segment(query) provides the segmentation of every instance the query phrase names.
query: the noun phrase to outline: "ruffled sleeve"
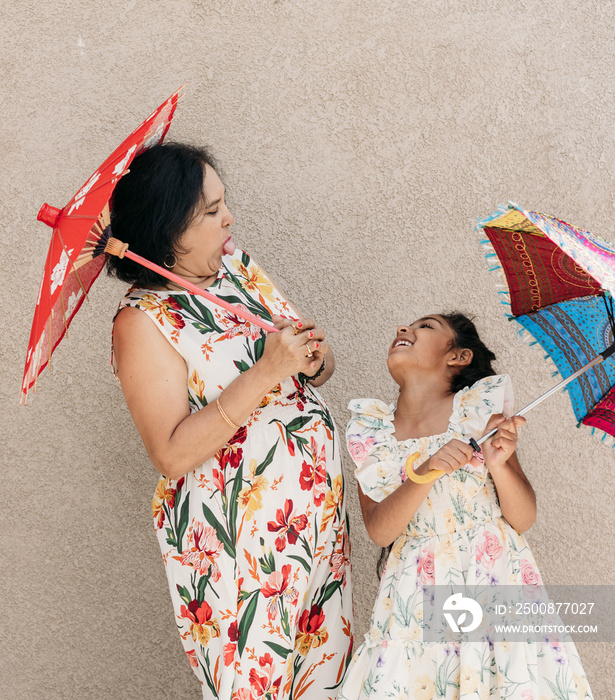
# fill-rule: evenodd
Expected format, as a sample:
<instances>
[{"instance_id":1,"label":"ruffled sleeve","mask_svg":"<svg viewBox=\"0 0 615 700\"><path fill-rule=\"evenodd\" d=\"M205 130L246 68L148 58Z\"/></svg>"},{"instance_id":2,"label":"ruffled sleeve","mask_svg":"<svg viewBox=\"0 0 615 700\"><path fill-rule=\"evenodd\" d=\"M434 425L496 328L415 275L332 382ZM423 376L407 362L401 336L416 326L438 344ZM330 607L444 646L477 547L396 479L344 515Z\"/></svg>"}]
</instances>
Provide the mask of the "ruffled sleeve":
<instances>
[{"instance_id":1,"label":"ruffled sleeve","mask_svg":"<svg viewBox=\"0 0 615 700\"><path fill-rule=\"evenodd\" d=\"M451 424L464 436L477 438L482 435L489 419L494 414L502 413L509 418L514 412L514 401L512 384L509 375L492 375L479 380L470 387L466 387L455 395Z\"/></svg>"},{"instance_id":2,"label":"ruffled sleeve","mask_svg":"<svg viewBox=\"0 0 615 700\"><path fill-rule=\"evenodd\" d=\"M352 417L348 424L346 432L347 448L356 466L355 475L364 494L375 501L380 502L402 483L399 465L394 457L395 441L392 435L394 431L393 420L393 407L375 399L359 399L351 401L348 407L352 413Z\"/></svg>"}]
</instances>

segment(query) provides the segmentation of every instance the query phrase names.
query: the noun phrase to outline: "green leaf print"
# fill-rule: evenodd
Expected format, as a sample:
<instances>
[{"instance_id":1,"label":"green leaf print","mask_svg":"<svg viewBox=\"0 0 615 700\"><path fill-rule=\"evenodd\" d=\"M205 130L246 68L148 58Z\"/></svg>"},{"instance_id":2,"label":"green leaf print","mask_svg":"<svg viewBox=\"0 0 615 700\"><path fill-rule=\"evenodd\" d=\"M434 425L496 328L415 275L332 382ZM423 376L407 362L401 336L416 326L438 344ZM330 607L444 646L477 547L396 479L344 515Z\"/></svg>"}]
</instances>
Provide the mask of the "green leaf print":
<instances>
[{"instance_id":1,"label":"green leaf print","mask_svg":"<svg viewBox=\"0 0 615 700\"><path fill-rule=\"evenodd\" d=\"M273 446L269 451L262 463L258 465L255 471L255 476L260 476L271 463L272 461L279 442L279 437Z\"/></svg>"},{"instance_id":2,"label":"green leaf print","mask_svg":"<svg viewBox=\"0 0 615 700\"><path fill-rule=\"evenodd\" d=\"M297 555L288 555L288 558L298 561L305 569L309 575L311 572L311 568L307 561L301 557Z\"/></svg>"},{"instance_id":3,"label":"green leaf print","mask_svg":"<svg viewBox=\"0 0 615 700\"><path fill-rule=\"evenodd\" d=\"M263 556L258 560L262 571L265 575L269 575L276 570L276 566L274 557L271 548L268 554ZM261 546L264 546L264 539L260 537Z\"/></svg>"},{"instance_id":4,"label":"green leaf print","mask_svg":"<svg viewBox=\"0 0 615 700\"><path fill-rule=\"evenodd\" d=\"M182 543L183 537L188 526L189 512L189 494L187 493L181 508L180 515L177 527L177 532L176 536L177 542L176 546L178 554L181 554L182 550Z\"/></svg>"},{"instance_id":5,"label":"green leaf print","mask_svg":"<svg viewBox=\"0 0 615 700\"><path fill-rule=\"evenodd\" d=\"M248 370L251 367L243 360L239 361L234 361L234 364L241 374L242 373Z\"/></svg>"},{"instance_id":6,"label":"green leaf print","mask_svg":"<svg viewBox=\"0 0 615 700\"><path fill-rule=\"evenodd\" d=\"M238 631L239 635L238 648L239 655L241 656L245 647L248 637L248 631L254 619L258 602L258 595L261 589L258 589L252 593L252 597L247 606L244 613L238 623Z\"/></svg>"},{"instance_id":7,"label":"green leaf print","mask_svg":"<svg viewBox=\"0 0 615 700\"><path fill-rule=\"evenodd\" d=\"M564 667L560 667L556 676L556 686L550 680L546 679L553 693L553 700L571 700L570 689L569 691L570 685L564 678Z\"/></svg>"},{"instance_id":8,"label":"green leaf print","mask_svg":"<svg viewBox=\"0 0 615 700\"><path fill-rule=\"evenodd\" d=\"M265 334L263 334L254 342L254 362L258 361L262 356L264 349L266 338Z\"/></svg>"},{"instance_id":9,"label":"green leaf print","mask_svg":"<svg viewBox=\"0 0 615 700\"><path fill-rule=\"evenodd\" d=\"M297 431L301 429L306 425L311 422L312 418L309 416L299 416L291 420L288 425L284 426L287 432L293 432Z\"/></svg>"},{"instance_id":10,"label":"green leaf print","mask_svg":"<svg viewBox=\"0 0 615 700\"><path fill-rule=\"evenodd\" d=\"M242 260L242 265L247 268L249 268L248 267L250 263L250 258L246 252L242 250L241 262Z\"/></svg>"},{"instance_id":11,"label":"green leaf print","mask_svg":"<svg viewBox=\"0 0 615 700\"><path fill-rule=\"evenodd\" d=\"M202 503L202 509L208 524L213 527L219 540L223 545L225 550L229 556L235 558L235 547L223 525L219 523L208 506L204 503Z\"/></svg>"},{"instance_id":12,"label":"green leaf print","mask_svg":"<svg viewBox=\"0 0 615 700\"><path fill-rule=\"evenodd\" d=\"M261 317L267 321L271 321L271 315L267 308L261 304L258 303L241 288L239 289L243 294L242 298L234 295L230 295L222 297L226 301L232 304L243 304L252 313Z\"/></svg>"},{"instance_id":13,"label":"green leaf print","mask_svg":"<svg viewBox=\"0 0 615 700\"><path fill-rule=\"evenodd\" d=\"M288 655L292 653L293 649L291 648L284 647L280 645L273 642L265 641L264 643L276 653L276 654L284 659L286 659Z\"/></svg>"},{"instance_id":14,"label":"green leaf print","mask_svg":"<svg viewBox=\"0 0 615 700\"><path fill-rule=\"evenodd\" d=\"M230 499L230 503L226 513L228 530L231 542L235 544L237 541L237 521L238 499L243 483L243 459L240 463L235 475Z\"/></svg>"},{"instance_id":15,"label":"green leaf print","mask_svg":"<svg viewBox=\"0 0 615 700\"><path fill-rule=\"evenodd\" d=\"M222 329L216 324L214 317L210 310L195 297L186 295L176 295L175 299L178 304L186 311L188 316L195 320L191 323L199 332L203 334L214 332L222 333Z\"/></svg>"},{"instance_id":16,"label":"green leaf print","mask_svg":"<svg viewBox=\"0 0 615 700\"><path fill-rule=\"evenodd\" d=\"M343 583L343 579L338 579L340 580L335 580L324 588L321 595L318 600L318 605L323 608L324 603L332 597L336 591L340 589Z\"/></svg>"},{"instance_id":17,"label":"green leaf print","mask_svg":"<svg viewBox=\"0 0 615 700\"><path fill-rule=\"evenodd\" d=\"M167 544L168 544L173 547L177 547L177 542L175 538L175 534L172 528L168 527L167 529L166 527L166 531L167 539L166 537Z\"/></svg>"},{"instance_id":18,"label":"green leaf print","mask_svg":"<svg viewBox=\"0 0 615 700\"><path fill-rule=\"evenodd\" d=\"M178 592L180 597L188 606L192 599L187 588L178 584L177 587Z\"/></svg>"}]
</instances>

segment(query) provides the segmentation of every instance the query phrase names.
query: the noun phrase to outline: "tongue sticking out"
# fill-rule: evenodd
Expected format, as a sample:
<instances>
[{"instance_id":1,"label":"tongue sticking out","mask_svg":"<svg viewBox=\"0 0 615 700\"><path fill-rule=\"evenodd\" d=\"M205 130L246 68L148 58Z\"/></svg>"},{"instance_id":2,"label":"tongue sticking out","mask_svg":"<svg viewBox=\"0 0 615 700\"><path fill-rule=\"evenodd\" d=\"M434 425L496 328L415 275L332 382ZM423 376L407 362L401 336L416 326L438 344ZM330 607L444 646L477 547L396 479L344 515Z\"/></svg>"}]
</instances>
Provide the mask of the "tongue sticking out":
<instances>
[{"instance_id":1,"label":"tongue sticking out","mask_svg":"<svg viewBox=\"0 0 615 700\"><path fill-rule=\"evenodd\" d=\"M224 243L223 246L223 252L228 255L233 255L235 251L235 246L230 236L229 237Z\"/></svg>"}]
</instances>

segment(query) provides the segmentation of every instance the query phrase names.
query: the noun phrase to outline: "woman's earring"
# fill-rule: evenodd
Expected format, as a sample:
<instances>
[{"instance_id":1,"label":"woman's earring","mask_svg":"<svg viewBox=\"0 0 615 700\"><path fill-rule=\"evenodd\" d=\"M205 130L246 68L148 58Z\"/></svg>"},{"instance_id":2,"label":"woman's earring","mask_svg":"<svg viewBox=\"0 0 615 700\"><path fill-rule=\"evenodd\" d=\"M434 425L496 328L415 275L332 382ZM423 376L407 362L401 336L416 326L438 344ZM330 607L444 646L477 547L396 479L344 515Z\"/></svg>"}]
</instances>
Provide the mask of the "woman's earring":
<instances>
[{"instance_id":1,"label":"woman's earring","mask_svg":"<svg viewBox=\"0 0 615 700\"><path fill-rule=\"evenodd\" d=\"M167 254L163 260L163 264L167 269L171 269L176 266L177 262L177 259L175 254L173 253L169 253L171 254Z\"/></svg>"}]
</instances>

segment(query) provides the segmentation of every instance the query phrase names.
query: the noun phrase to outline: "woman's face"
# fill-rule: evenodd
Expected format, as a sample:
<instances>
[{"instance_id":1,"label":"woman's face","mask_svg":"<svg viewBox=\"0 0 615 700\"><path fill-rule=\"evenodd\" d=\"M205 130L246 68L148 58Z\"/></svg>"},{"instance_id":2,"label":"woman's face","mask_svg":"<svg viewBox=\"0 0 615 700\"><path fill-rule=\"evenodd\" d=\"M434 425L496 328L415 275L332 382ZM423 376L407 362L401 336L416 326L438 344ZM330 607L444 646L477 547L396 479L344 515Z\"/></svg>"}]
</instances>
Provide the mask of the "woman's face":
<instances>
[{"instance_id":1,"label":"woman's face","mask_svg":"<svg viewBox=\"0 0 615 700\"><path fill-rule=\"evenodd\" d=\"M388 351L387 364L392 377L400 384L407 372L417 371L433 373L442 372L443 376L447 376L451 370L450 361L455 357L456 351L452 348L454 337L454 333L444 318L438 315L429 315L421 318L408 325L399 326L396 331L396 335Z\"/></svg>"},{"instance_id":2,"label":"woman's face","mask_svg":"<svg viewBox=\"0 0 615 700\"><path fill-rule=\"evenodd\" d=\"M224 200L225 188L214 169L206 165L204 178L205 206L197 214L179 241L179 245L184 252L177 252L177 263L173 268L173 272L187 278L191 281L200 280L217 275L222 263L222 254L234 252L234 247L230 240L230 227L234 222L234 217L227 207Z\"/></svg>"}]
</instances>

